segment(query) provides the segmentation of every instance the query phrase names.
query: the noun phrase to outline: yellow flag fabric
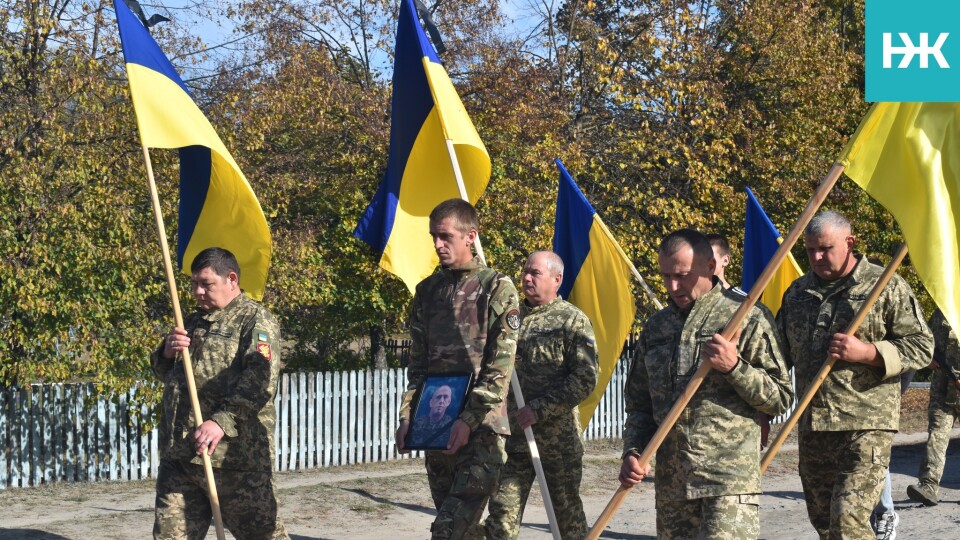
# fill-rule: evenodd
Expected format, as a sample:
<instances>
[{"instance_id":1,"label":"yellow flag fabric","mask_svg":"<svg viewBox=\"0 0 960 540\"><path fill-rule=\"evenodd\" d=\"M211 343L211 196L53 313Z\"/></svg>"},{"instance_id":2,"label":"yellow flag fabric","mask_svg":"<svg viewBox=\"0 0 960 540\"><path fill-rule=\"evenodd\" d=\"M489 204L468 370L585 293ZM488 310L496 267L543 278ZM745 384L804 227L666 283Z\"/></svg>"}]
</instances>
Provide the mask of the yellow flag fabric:
<instances>
[{"instance_id":1,"label":"yellow flag fabric","mask_svg":"<svg viewBox=\"0 0 960 540\"><path fill-rule=\"evenodd\" d=\"M845 173L892 214L902 229L909 248L911 260L921 280L953 328L960 328L960 249L957 225L960 218L960 103L876 103L868 113L838 160L845 168Z\"/></svg>"},{"instance_id":2,"label":"yellow flag fabric","mask_svg":"<svg viewBox=\"0 0 960 540\"><path fill-rule=\"evenodd\" d=\"M249 183L210 123L194 102L178 74L155 41L122 0L116 0L115 6L129 83L142 144L151 148L177 148L180 156L180 199L179 203L177 255L180 268L189 275L192 261L199 252L210 247L223 247L235 255L240 266L240 284L249 297L259 300L263 296L270 262L272 245L269 228L259 203Z\"/></svg>"},{"instance_id":3,"label":"yellow flag fabric","mask_svg":"<svg viewBox=\"0 0 960 540\"><path fill-rule=\"evenodd\" d=\"M461 197L446 145L447 139L453 143L469 202L476 204L488 184L491 173L490 158L457 93L419 22L412 0L403 0L400 7L395 54L390 145L387 169L379 188L354 231L354 235L368 244L381 255L379 266L401 278L412 294L421 280L433 273L438 261L429 232L429 214L436 205L448 199Z\"/></svg>"},{"instance_id":4,"label":"yellow flag fabric","mask_svg":"<svg viewBox=\"0 0 960 540\"><path fill-rule=\"evenodd\" d=\"M635 303L630 286L631 270L618 249L616 241L560 161L554 160L560 172L553 249L564 260L565 270L559 294L583 311L593 325L596 340L599 372L596 388L578 407L583 428L588 425L611 378L635 317Z\"/></svg>"}]
</instances>

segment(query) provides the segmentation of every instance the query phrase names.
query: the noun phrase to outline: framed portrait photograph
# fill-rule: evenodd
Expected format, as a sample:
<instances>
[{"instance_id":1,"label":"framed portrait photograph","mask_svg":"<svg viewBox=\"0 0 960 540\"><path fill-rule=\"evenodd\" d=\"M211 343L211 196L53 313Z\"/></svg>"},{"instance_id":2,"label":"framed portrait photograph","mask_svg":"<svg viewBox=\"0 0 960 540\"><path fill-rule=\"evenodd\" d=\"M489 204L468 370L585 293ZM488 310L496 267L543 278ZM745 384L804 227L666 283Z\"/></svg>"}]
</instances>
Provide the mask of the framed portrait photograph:
<instances>
[{"instance_id":1,"label":"framed portrait photograph","mask_svg":"<svg viewBox=\"0 0 960 540\"><path fill-rule=\"evenodd\" d=\"M411 424L405 439L405 447L414 450L441 450L446 448L453 424L464 407L472 380L473 373L456 374L427 375L414 397L414 405Z\"/></svg>"}]
</instances>

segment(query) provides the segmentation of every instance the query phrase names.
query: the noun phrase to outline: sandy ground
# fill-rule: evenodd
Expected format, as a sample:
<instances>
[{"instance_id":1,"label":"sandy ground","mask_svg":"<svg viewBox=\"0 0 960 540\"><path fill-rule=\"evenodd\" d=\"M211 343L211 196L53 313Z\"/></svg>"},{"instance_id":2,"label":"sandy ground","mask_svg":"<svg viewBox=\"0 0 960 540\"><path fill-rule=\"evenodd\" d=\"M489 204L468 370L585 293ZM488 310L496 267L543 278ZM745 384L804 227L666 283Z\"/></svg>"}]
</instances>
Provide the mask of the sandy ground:
<instances>
[{"instance_id":1,"label":"sandy ground","mask_svg":"<svg viewBox=\"0 0 960 540\"><path fill-rule=\"evenodd\" d=\"M386 463L341 467L279 474L277 479L283 519L293 540L343 539L428 538L434 512L421 459L408 459ZM41 539L143 539L151 537L153 517L153 481L119 483L69 484L0 491L0 540ZM960 428L954 430L941 489L941 505L926 508L906 498L906 487L915 480L926 438L925 397L913 407L916 414L901 417L901 432L895 439L891 466L894 500L901 517L898 538L957 538L960 524ZM800 482L796 472L796 449L790 438L764 477L761 504L761 539L817 539L807 519ZM592 524L615 492L619 461L619 441L590 442L585 460L582 490L588 521ZM656 536L652 485L643 484L632 491L601 537L613 539L651 539ZM550 539L546 515L538 492L531 496L520 537L524 539ZM212 526L207 539L216 539Z\"/></svg>"},{"instance_id":2,"label":"sandy ground","mask_svg":"<svg viewBox=\"0 0 960 540\"><path fill-rule=\"evenodd\" d=\"M293 540L333 539L426 538L434 514L421 460L405 460L382 464L357 466L278 475L282 515ZM0 492L0 539L141 539L150 537L152 524L153 486L151 482L72 484ZM947 468L941 492L941 504L927 509L906 499L905 487L914 480L926 434L898 435L892 458L894 499L901 518L899 538L955 538L960 524L960 428L948 449ZM762 539L816 539L807 519L799 480L795 474L796 447L786 446L765 476L761 511ZM617 453L614 442L592 444L585 460L583 494L588 518L592 524L616 489ZM643 485L630 494L602 537L616 539L653 539L655 531L652 489ZM533 496L526 514L521 539L550 538L540 496ZM208 538L215 538L212 527Z\"/></svg>"}]
</instances>

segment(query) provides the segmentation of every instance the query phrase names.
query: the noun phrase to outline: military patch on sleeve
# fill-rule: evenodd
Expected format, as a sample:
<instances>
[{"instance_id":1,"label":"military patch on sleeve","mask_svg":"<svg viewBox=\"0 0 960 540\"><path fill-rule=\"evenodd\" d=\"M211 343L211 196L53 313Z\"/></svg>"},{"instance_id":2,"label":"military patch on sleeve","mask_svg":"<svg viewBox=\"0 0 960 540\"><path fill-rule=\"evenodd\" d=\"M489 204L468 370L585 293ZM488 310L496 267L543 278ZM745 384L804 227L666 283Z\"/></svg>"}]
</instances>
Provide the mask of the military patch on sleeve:
<instances>
[{"instance_id":1,"label":"military patch on sleeve","mask_svg":"<svg viewBox=\"0 0 960 540\"><path fill-rule=\"evenodd\" d=\"M518 330L520 325L520 314L518 309L513 309L507 313L505 319L508 326L513 330Z\"/></svg>"},{"instance_id":2,"label":"military patch on sleeve","mask_svg":"<svg viewBox=\"0 0 960 540\"><path fill-rule=\"evenodd\" d=\"M268 337L266 333L260 332L258 334L258 341L264 341L262 342L268 341Z\"/></svg>"},{"instance_id":3,"label":"military patch on sleeve","mask_svg":"<svg viewBox=\"0 0 960 540\"><path fill-rule=\"evenodd\" d=\"M269 342L263 341L258 341L257 346L257 351L266 359L264 360L270 361L272 356L271 351L271 346ZM265 337L264 334L260 334L261 337Z\"/></svg>"},{"instance_id":4,"label":"military patch on sleeve","mask_svg":"<svg viewBox=\"0 0 960 540\"><path fill-rule=\"evenodd\" d=\"M586 339L588 340L585 340L587 346L593 348L595 343L594 340Z\"/></svg>"}]
</instances>

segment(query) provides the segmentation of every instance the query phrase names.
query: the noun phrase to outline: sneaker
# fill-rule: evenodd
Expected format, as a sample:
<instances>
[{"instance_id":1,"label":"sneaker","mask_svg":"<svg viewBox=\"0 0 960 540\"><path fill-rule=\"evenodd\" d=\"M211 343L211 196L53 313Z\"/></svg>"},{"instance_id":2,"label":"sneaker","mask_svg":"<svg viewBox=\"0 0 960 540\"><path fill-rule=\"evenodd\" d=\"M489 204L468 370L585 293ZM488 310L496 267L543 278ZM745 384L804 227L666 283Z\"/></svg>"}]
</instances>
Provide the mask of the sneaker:
<instances>
[{"instance_id":1,"label":"sneaker","mask_svg":"<svg viewBox=\"0 0 960 540\"><path fill-rule=\"evenodd\" d=\"M899 522L899 516L897 512L893 511L889 512L886 512L877 517L875 524L875 535L877 540L895 540L896 536L896 528Z\"/></svg>"},{"instance_id":2,"label":"sneaker","mask_svg":"<svg viewBox=\"0 0 960 540\"><path fill-rule=\"evenodd\" d=\"M922 482L915 485L911 485L907 487L907 495L911 500L923 503L926 506L934 506L938 504L937 486Z\"/></svg>"}]
</instances>

